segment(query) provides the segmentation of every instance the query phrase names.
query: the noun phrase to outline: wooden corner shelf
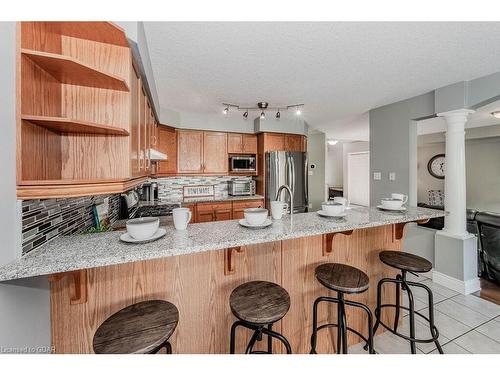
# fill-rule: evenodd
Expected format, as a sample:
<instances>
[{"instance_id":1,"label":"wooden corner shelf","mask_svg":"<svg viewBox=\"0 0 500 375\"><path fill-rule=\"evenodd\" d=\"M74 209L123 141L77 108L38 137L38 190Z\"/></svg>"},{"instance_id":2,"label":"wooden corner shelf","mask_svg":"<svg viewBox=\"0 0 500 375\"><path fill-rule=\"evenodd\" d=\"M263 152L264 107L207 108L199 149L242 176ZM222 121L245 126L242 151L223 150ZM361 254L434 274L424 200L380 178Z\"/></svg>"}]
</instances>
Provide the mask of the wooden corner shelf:
<instances>
[{"instance_id":1,"label":"wooden corner shelf","mask_svg":"<svg viewBox=\"0 0 500 375\"><path fill-rule=\"evenodd\" d=\"M53 53L44 52L27 49L21 49L21 53L51 75L61 83L75 85L123 91L129 91L129 88L125 80L119 77L102 71L81 62L72 57L62 55Z\"/></svg>"},{"instance_id":2,"label":"wooden corner shelf","mask_svg":"<svg viewBox=\"0 0 500 375\"><path fill-rule=\"evenodd\" d=\"M128 131L124 129L116 127L77 120L73 120L62 117L39 116L29 115L21 115L21 119L32 123L50 130L62 133L93 134L125 136L129 135Z\"/></svg>"},{"instance_id":3,"label":"wooden corner shelf","mask_svg":"<svg viewBox=\"0 0 500 375\"><path fill-rule=\"evenodd\" d=\"M123 29L112 22L100 21L57 21L53 22L59 26L61 34L67 36L83 39L91 40L97 42L110 44L118 46L127 47L129 46L127 38Z\"/></svg>"},{"instance_id":4,"label":"wooden corner shelf","mask_svg":"<svg viewBox=\"0 0 500 375\"><path fill-rule=\"evenodd\" d=\"M63 180L24 180L19 183L17 187L17 199L39 199L67 197L76 197L90 195L115 194L124 192L146 181L148 176L129 179L111 179L79 180L71 179Z\"/></svg>"}]
</instances>

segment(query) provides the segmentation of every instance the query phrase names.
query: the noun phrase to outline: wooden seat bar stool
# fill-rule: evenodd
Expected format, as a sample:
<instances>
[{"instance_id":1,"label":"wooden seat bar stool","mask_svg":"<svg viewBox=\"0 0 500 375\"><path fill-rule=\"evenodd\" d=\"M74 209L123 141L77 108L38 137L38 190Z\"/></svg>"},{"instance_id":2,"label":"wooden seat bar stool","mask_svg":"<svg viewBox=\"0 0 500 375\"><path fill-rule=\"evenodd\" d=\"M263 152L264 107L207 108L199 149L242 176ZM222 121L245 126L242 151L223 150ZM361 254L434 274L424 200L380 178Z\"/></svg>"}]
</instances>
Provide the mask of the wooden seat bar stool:
<instances>
[{"instance_id":1,"label":"wooden seat bar stool","mask_svg":"<svg viewBox=\"0 0 500 375\"><path fill-rule=\"evenodd\" d=\"M172 349L171 345L168 341L175 329L179 319L179 314L176 306L169 302L161 300L148 300L131 305L124 308L109 317L100 325L95 334L93 340L93 348L95 353L100 354L153 354L158 352L161 348L165 347L167 354L172 354Z\"/></svg>"},{"instance_id":2,"label":"wooden seat bar stool","mask_svg":"<svg viewBox=\"0 0 500 375\"><path fill-rule=\"evenodd\" d=\"M272 330L273 324L283 318L290 308L290 297L287 291L283 288L275 283L264 281L252 281L243 284L234 289L231 294L229 301L231 310L238 320L234 322L231 328L230 341L230 353L235 354L236 327L241 326L254 331L246 348L245 354L272 354L272 339L274 338L282 342L286 349L287 354L292 354L291 347L287 339L279 333ZM263 335L267 335L267 351L254 351L253 348L257 341L262 341Z\"/></svg>"},{"instance_id":3,"label":"wooden seat bar stool","mask_svg":"<svg viewBox=\"0 0 500 375\"><path fill-rule=\"evenodd\" d=\"M361 293L367 290L369 286L369 278L364 272L354 267L348 265L336 263L328 263L318 266L315 270L315 275L318 281L324 286L330 290L337 292L337 298L331 297L323 296L316 299L313 306L313 332L311 338L311 354L316 354L317 334L322 329L330 327L337 327L337 353L347 354L347 331L352 332L365 341L370 354L374 354L372 328L373 320L371 311L367 306L361 303L344 299L344 294L356 294ZM359 332L349 327L346 319L345 306L351 306L360 308L366 312L368 319L368 337L366 337ZM318 327L318 320L317 315L318 305L322 302L327 302L337 304L337 322L324 324Z\"/></svg>"},{"instance_id":4,"label":"wooden seat bar stool","mask_svg":"<svg viewBox=\"0 0 500 375\"><path fill-rule=\"evenodd\" d=\"M434 342L440 354L444 354L438 340L439 332L434 323L433 296L431 289L426 285L422 283L407 280L407 272L417 276L418 273L429 272L432 268L432 263L425 259L416 255L399 251L381 251L379 257L382 262L387 265L394 268L399 269L401 273L397 275L395 279L391 278L383 278L378 282L377 291L377 306L375 310L375 314L376 322L373 330L375 334L380 324L389 331L398 336L409 341L412 355L416 353L416 343L427 343ZM414 298L410 286L424 289L427 293L428 297L429 315L428 317L416 311L414 305ZM415 337L415 314L428 321L431 337L423 339ZM396 285L396 289L395 304L382 304L382 286L387 283L391 283ZM401 309L409 312L410 336L398 332L399 319ZM392 327L381 321L381 310L384 308L395 308L395 315ZM401 306L400 298L401 290L407 293L409 306Z\"/></svg>"}]
</instances>

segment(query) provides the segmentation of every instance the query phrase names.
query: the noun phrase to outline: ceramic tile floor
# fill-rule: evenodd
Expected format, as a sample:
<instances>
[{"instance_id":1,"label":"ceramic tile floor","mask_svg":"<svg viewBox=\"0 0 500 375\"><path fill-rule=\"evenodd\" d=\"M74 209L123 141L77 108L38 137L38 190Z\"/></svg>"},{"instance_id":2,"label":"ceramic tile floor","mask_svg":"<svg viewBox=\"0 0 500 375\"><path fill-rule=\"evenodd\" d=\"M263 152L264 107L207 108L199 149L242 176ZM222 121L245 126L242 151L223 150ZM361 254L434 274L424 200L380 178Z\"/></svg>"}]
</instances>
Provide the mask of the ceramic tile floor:
<instances>
[{"instance_id":1,"label":"ceramic tile floor","mask_svg":"<svg viewBox=\"0 0 500 375\"><path fill-rule=\"evenodd\" d=\"M445 354L480 354L493 353L500 354L500 306L474 295L461 295L440 285L433 283L432 280L420 277L418 281L423 282L433 291L434 299L434 305L435 323L440 333L439 341ZM385 332L375 337L374 343L376 352L382 354L410 354L410 347L408 342L389 332ZM414 288L415 304L416 310L428 317L428 305L425 294ZM428 327L422 318L416 317L416 336L426 338L430 336ZM438 354L434 344L428 343L426 344L417 344L417 350L419 354ZM366 354L362 343L349 347L349 353L356 354ZM405 315L400 329L400 333L409 334L409 318ZM403 303L407 306L407 300L403 297Z\"/></svg>"}]
</instances>

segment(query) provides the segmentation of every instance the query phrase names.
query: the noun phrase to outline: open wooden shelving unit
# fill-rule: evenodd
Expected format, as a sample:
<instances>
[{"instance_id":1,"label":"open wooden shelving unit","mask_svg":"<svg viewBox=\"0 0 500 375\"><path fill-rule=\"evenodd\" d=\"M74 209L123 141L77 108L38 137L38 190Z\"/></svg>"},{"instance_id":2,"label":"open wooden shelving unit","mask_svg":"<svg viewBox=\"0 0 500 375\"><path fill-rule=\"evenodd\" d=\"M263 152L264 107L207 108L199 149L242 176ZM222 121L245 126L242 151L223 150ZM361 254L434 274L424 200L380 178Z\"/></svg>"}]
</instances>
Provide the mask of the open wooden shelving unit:
<instances>
[{"instance_id":1,"label":"open wooden shelving unit","mask_svg":"<svg viewBox=\"0 0 500 375\"><path fill-rule=\"evenodd\" d=\"M125 91L130 91L124 79L105 72L83 63L72 57L59 54L37 51L26 49L21 49L21 54L29 58L42 69L47 72L55 78L61 83L66 84Z\"/></svg>"},{"instance_id":2,"label":"open wooden shelving unit","mask_svg":"<svg viewBox=\"0 0 500 375\"><path fill-rule=\"evenodd\" d=\"M138 105L136 93L131 92L131 84L133 77L132 56L126 36L122 29L110 22L18 22L17 68L17 191L19 199L33 199L76 196L122 192L144 181L147 173L136 173L132 171L133 158L131 134L133 119L133 107Z\"/></svg>"}]
</instances>

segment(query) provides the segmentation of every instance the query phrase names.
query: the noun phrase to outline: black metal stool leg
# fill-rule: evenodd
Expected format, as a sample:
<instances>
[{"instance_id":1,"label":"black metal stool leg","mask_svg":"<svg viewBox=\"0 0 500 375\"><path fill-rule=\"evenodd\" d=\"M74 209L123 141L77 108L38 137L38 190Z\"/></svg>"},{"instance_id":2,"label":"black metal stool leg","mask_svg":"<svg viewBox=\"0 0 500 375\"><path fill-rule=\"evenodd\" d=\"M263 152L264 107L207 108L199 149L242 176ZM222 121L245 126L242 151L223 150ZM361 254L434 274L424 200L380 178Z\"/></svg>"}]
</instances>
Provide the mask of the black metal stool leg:
<instances>
[{"instance_id":1,"label":"black metal stool leg","mask_svg":"<svg viewBox=\"0 0 500 375\"><path fill-rule=\"evenodd\" d=\"M165 345L167 355L168 354L172 354L172 349L171 344L167 341Z\"/></svg>"},{"instance_id":2,"label":"black metal stool leg","mask_svg":"<svg viewBox=\"0 0 500 375\"><path fill-rule=\"evenodd\" d=\"M400 284L398 283L396 283L396 299L395 297L396 304L394 322L394 331L397 331L399 323L400 311L400 297L401 291ZM400 279L400 275L397 275L396 278L399 279Z\"/></svg>"},{"instance_id":3,"label":"black metal stool leg","mask_svg":"<svg viewBox=\"0 0 500 375\"><path fill-rule=\"evenodd\" d=\"M337 347L337 354L340 354L341 351L342 339L343 320L342 315L342 307L340 301L337 305L337 343L336 341Z\"/></svg>"},{"instance_id":4,"label":"black metal stool leg","mask_svg":"<svg viewBox=\"0 0 500 375\"><path fill-rule=\"evenodd\" d=\"M313 305L313 332L311 336L311 349L310 354L317 354L316 350L317 338L317 309L318 305L321 300L319 297L318 299L316 299Z\"/></svg>"},{"instance_id":5,"label":"black metal stool leg","mask_svg":"<svg viewBox=\"0 0 500 375\"><path fill-rule=\"evenodd\" d=\"M269 354L271 354L273 353L272 346L272 337L271 335L267 335L268 337L268 350ZM272 331L272 328L273 324L269 324L267 328L268 328L269 331Z\"/></svg>"},{"instance_id":6,"label":"black metal stool leg","mask_svg":"<svg viewBox=\"0 0 500 375\"><path fill-rule=\"evenodd\" d=\"M248 344L246 349L245 354L250 354L252 351L253 347L260 336L261 336L262 332L259 330L255 330Z\"/></svg>"},{"instance_id":7,"label":"black metal stool leg","mask_svg":"<svg viewBox=\"0 0 500 375\"><path fill-rule=\"evenodd\" d=\"M291 346L290 345L287 339L282 335L274 331L269 330L265 328L262 329L262 330L264 334L266 334L275 338L282 342L286 349L287 354L292 354Z\"/></svg>"},{"instance_id":8,"label":"black metal stool leg","mask_svg":"<svg viewBox=\"0 0 500 375\"><path fill-rule=\"evenodd\" d=\"M373 329L374 336L380 324L381 302L381 298L382 292L381 294L382 289L382 285L389 279L385 278L379 281L377 285L377 306L375 310L375 318L376 320L375 325Z\"/></svg>"},{"instance_id":9,"label":"black metal stool leg","mask_svg":"<svg viewBox=\"0 0 500 375\"><path fill-rule=\"evenodd\" d=\"M234 354L235 352L235 340L236 328L239 326L244 325L239 321L235 321L237 322L234 322L231 328L230 341L230 354Z\"/></svg>"},{"instance_id":10,"label":"black metal stool leg","mask_svg":"<svg viewBox=\"0 0 500 375\"><path fill-rule=\"evenodd\" d=\"M341 320L339 318L339 326L341 321L342 324L341 327L342 327L339 331L341 332L342 338L341 342L342 344L342 352L343 354L347 354L347 325L345 307L344 294L340 292L338 292L339 305L341 308Z\"/></svg>"},{"instance_id":11,"label":"black metal stool leg","mask_svg":"<svg viewBox=\"0 0 500 375\"><path fill-rule=\"evenodd\" d=\"M411 352L412 354L416 354L415 334L415 319L414 302L413 295L411 291L408 287L405 286L405 289L408 295L409 305L409 310L410 332L410 339L411 337L410 344ZM403 278L403 286L405 282Z\"/></svg>"}]
</instances>

